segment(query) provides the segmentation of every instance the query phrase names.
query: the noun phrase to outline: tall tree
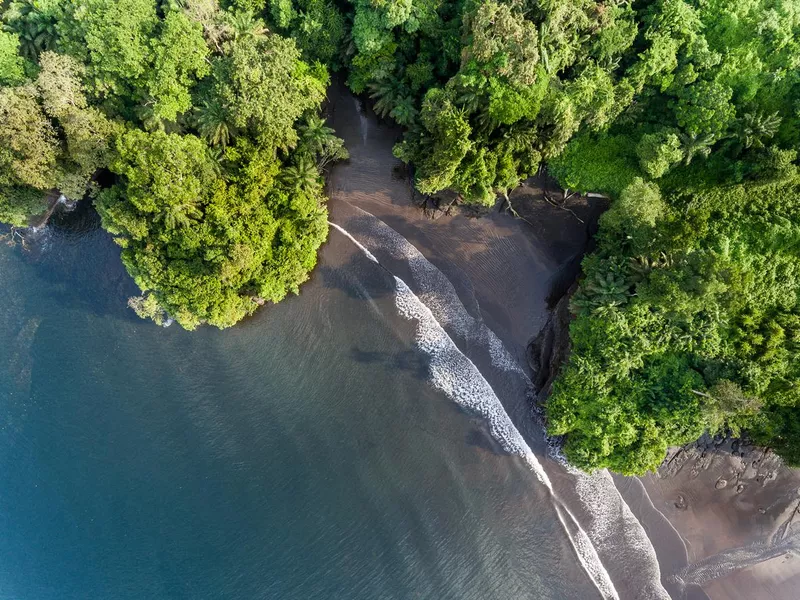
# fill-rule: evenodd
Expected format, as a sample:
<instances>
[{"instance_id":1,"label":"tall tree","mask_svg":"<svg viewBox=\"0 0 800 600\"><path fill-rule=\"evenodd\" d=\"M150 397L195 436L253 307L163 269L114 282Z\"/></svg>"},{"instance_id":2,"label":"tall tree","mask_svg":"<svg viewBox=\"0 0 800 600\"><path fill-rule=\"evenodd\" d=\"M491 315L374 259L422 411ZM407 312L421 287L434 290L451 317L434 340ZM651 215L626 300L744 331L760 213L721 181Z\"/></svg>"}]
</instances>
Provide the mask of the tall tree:
<instances>
[{"instance_id":1,"label":"tall tree","mask_svg":"<svg viewBox=\"0 0 800 600\"><path fill-rule=\"evenodd\" d=\"M291 148L297 143L297 135L292 125L303 113L317 106L325 96L326 77L323 72L315 71L299 60L299 53L293 41L270 35L264 41L247 37L230 42L228 52L214 62L214 100L219 102L231 117L235 128L246 130L261 144L275 148Z\"/></svg>"},{"instance_id":2,"label":"tall tree","mask_svg":"<svg viewBox=\"0 0 800 600\"><path fill-rule=\"evenodd\" d=\"M0 31L0 85L16 85L24 82L24 63L22 57L19 53L20 47L20 40L17 34Z\"/></svg>"}]
</instances>

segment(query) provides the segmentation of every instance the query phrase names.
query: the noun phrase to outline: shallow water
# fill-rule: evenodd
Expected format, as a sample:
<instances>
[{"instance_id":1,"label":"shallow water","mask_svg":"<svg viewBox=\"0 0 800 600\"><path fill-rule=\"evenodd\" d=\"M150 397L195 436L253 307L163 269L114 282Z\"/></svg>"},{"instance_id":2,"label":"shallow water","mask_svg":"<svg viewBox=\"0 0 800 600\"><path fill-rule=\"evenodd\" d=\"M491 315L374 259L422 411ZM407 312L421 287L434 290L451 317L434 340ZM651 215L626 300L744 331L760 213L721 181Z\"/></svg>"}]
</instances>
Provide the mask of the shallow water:
<instances>
[{"instance_id":1,"label":"shallow water","mask_svg":"<svg viewBox=\"0 0 800 600\"><path fill-rule=\"evenodd\" d=\"M490 434L487 421L460 408L430 382L431 356L418 349L416 324L399 314L395 302L396 282L343 236L332 235L318 270L299 296L263 311L239 327L223 332L207 328L191 333L138 320L124 305L135 289L119 263L119 251L85 208L58 218L27 248L0 246L0 482L0 598L72 599L283 598L590 598L599 596L557 518L549 493L519 457L507 453Z\"/></svg>"}]
</instances>

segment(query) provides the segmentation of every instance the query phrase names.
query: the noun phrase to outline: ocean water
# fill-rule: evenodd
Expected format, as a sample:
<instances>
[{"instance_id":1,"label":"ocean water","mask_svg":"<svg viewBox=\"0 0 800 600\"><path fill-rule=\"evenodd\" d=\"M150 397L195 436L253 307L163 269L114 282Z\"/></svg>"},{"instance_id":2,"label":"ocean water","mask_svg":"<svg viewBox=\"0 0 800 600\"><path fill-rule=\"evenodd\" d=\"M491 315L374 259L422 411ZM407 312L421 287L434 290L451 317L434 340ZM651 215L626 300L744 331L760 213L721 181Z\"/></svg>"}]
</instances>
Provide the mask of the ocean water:
<instances>
[{"instance_id":1,"label":"ocean water","mask_svg":"<svg viewBox=\"0 0 800 600\"><path fill-rule=\"evenodd\" d=\"M124 303L136 290L119 262L119 251L101 229L93 212L86 206L59 216L25 245L0 245L0 594L1 599L407 599L558 599L614 597L604 583L592 544L534 466L539 463L492 400L493 381L509 367L502 358L472 361L447 334L449 324L437 321L444 308L412 281L406 282L367 255L357 239L333 228L318 268L302 293L230 330L162 328L136 318Z\"/></svg>"}]
</instances>

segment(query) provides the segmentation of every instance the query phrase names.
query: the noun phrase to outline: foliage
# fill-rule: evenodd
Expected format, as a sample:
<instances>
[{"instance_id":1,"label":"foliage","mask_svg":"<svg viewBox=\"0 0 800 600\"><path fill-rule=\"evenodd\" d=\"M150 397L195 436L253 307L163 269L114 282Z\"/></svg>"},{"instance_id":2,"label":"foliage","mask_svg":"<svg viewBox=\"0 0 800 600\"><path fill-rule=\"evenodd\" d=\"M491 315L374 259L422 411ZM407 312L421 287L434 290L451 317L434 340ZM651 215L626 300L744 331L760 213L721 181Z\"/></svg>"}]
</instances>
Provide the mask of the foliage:
<instances>
[{"instance_id":1,"label":"foliage","mask_svg":"<svg viewBox=\"0 0 800 600\"><path fill-rule=\"evenodd\" d=\"M565 436L565 452L570 460L584 469L609 468L625 473L639 473L658 467L668 446L689 443L705 431L741 433L745 429L759 442L776 449L792 464L800 464L800 364L798 360L800 261L796 136L788 128L796 126L798 52L793 8L776 10L772 2L757 0L745 5L728 0L703 3L663 0L639 8L644 28L634 45L639 53L625 68L636 90L636 101L602 134L587 132L575 138L551 165L564 186L607 191L616 199L601 220L597 251L584 260L584 278L571 304L576 317L571 325L572 354L554 385L547 407L549 432Z\"/></svg>"},{"instance_id":2,"label":"foliage","mask_svg":"<svg viewBox=\"0 0 800 600\"><path fill-rule=\"evenodd\" d=\"M564 187L582 192L596 191L619 193L640 173L637 167L637 147L629 138L605 134L599 136L579 135L569 144L561 155L549 163L549 170L560 182Z\"/></svg>"},{"instance_id":3,"label":"foliage","mask_svg":"<svg viewBox=\"0 0 800 600\"><path fill-rule=\"evenodd\" d=\"M185 327L231 325L267 301L278 301L305 280L327 231L321 179L332 162L347 158L347 149L318 115L330 71L342 69L351 91L371 97L375 112L405 128L394 154L412 165L416 187L426 195L450 188L468 202L490 205L545 164L565 189L609 193L613 206L601 219L597 250L584 261L584 278L572 301L572 352L546 407L550 432L564 437L567 456L579 466L637 473L657 467L668 445L688 442L705 431L744 431L800 464L798 341L800 337L797 149L800 145L799 0L642 0L635 2L489 0L14 0L7 4L0 36L0 219L20 225L60 192L73 197L96 194L95 174L108 170L114 182L98 193L96 203L104 224L122 246L123 261L144 293L130 302L135 312L162 324L172 317Z\"/></svg>"},{"instance_id":4,"label":"foliage","mask_svg":"<svg viewBox=\"0 0 800 600\"><path fill-rule=\"evenodd\" d=\"M304 199L288 202L284 194L290 189L274 185L280 165L272 153L257 149L244 139L231 149L228 182L218 176L201 140L195 136L131 130L118 139L116 156L109 167L120 176L120 183L102 192L96 204L106 226L123 245L122 259L150 305L155 297L158 306L188 330L205 323L228 328L256 309L264 300L279 301L306 278L327 231L325 212L318 203L322 185L318 181L297 193ZM252 153L256 155L257 169L246 157Z\"/></svg>"},{"instance_id":5,"label":"foliage","mask_svg":"<svg viewBox=\"0 0 800 600\"><path fill-rule=\"evenodd\" d=\"M39 103L38 92L34 85L29 84L24 86L0 89L0 174L0 185L27 186L43 189L54 187L57 179L56 164L59 152L59 141L54 127L45 114Z\"/></svg>"},{"instance_id":6,"label":"foliage","mask_svg":"<svg viewBox=\"0 0 800 600\"><path fill-rule=\"evenodd\" d=\"M653 241L655 227L666 213L666 208L661 196L660 189L656 184L637 177L624 188L609 210L601 216L600 222L604 236L617 236L624 239L633 252L641 252L646 251Z\"/></svg>"},{"instance_id":7,"label":"foliage","mask_svg":"<svg viewBox=\"0 0 800 600\"><path fill-rule=\"evenodd\" d=\"M218 102L235 127L245 132L259 144L285 150L294 146L298 139L293 126L303 113L318 106L325 96L326 76L315 71L299 60L299 54L293 42L276 36L270 36L265 39L243 38L229 46L229 51L214 61L210 96L213 102Z\"/></svg>"},{"instance_id":8,"label":"foliage","mask_svg":"<svg viewBox=\"0 0 800 600\"><path fill-rule=\"evenodd\" d=\"M664 129L654 133L645 133L640 139L636 147L636 152L641 170L650 178L657 179L663 175L684 157L679 136L673 131Z\"/></svg>"},{"instance_id":9,"label":"foliage","mask_svg":"<svg viewBox=\"0 0 800 600\"><path fill-rule=\"evenodd\" d=\"M62 0L11 0L3 17L4 21L10 31L18 36L20 44L19 51L22 57L31 61L36 61L41 52L54 49L57 37L56 28L57 17L61 15L64 3Z\"/></svg>"},{"instance_id":10,"label":"foliage","mask_svg":"<svg viewBox=\"0 0 800 600\"><path fill-rule=\"evenodd\" d=\"M24 82L24 66L23 57L19 55L20 45L20 40L17 34L0 31L0 85L15 85Z\"/></svg>"},{"instance_id":11,"label":"foliage","mask_svg":"<svg viewBox=\"0 0 800 600\"><path fill-rule=\"evenodd\" d=\"M345 16L332 0L270 0L267 18L274 28L283 34L293 38L302 52L305 60L321 62L334 71L341 67L342 45L347 34Z\"/></svg>"},{"instance_id":12,"label":"foliage","mask_svg":"<svg viewBox=\"0 0 800 600\"><path fill-rule=\"evenodd\" d=\"M45 195L30 187L0 185L0 222L7 223L14 226L25 227L28 223L29 216L45 211L47 207L47 200Z\"/></svg>"},{"instance_id":13,"label":"foliage","mask_svg":"<svg viewBox=\"0 0 800 600\"><path fill-rule=\"evenodd\" d=\"M537 170L541 161L556 157L580 126L600 131L632 101L632 85L614 71L623 53L631 47L636 31L631 9L614 7L601 14L594 2L575 0L531 6L521 1L446 2L439 0L414 0L406 2L355 2L348 83L355 92L370 90L378 114L391 117L409 129L395 154L415 166L417 188L428 195L448 187L458 191L466 201L487 204Z\"/></svg>"},{"instance_id":14,"label":"foliage","mask_svg":"<svg viewBox=\"0 0 800 600\"><path fill-rule=\"evenodd\" d=\"M615 201L601 221L597 252L584 262L585 279L573 300L572 357L555 385L547 410L551 433L566 436L566 455L582 468L608 467L631 474L658 466L668 445L688 442L706 430L748 431L798 461L800 453L790 448L798 439L794 334L789 328L796 315L797 239L794 234L800 94L797 3L669 0L610 3L581 0L533 3L522 0L431 0L381 1L353 0L351 42L345 49L351 90L370 94L379 117L392 118L407 129L394 154L414 167L415 186L426 195L449 187L466 201L490 205L544 163L565 189L608 193Z\"/></svg>"},{"instance_id":15,"label":"foliage","mask_svg":"<svg viewBox=\"0 0 800 600\"><path fill-rule=\"evenodd\" d=\"M41 198L50 190L55 189L70 197L80 198L88 191L91 176L108 158L108 141L114 132L114 125L102 113L88 106L80 80L82 67L70 57L58 55L48 51L40 55L40 69L36 80L19 86L0 88L0 186L29 187L38 190ZM29 199L34 192L16 192L6 197L21 199L26 211L31 205ZM12 220L18 224L24 221L26 214L21 212ZM41 208L41 203L35 203L36 208Z\"/></svg>"},{"instance_id":16,"label":"foliage","mask_svg":"<svg viewBox=\"0 0 800 600\"><path fill-rule=\"evenodd\" d=\"M348 157L343 144L316 114L329 81L324 65L303 63L294 41L269 32L259 13L267 8L260 2L234 2L226 10L214 0L159 2L149 0L15 0L3 17L8 32L0 33L0 220L20 226L61 194L74 198L92 195L103 224L121 246L123 262L143 293L129 304L141 316L162 324L173 318L188 330L206 323L220 327L231 326L267 301L276 302L298 289L316 262L316 253L328 231L321 174L333 161ZM94 177L104 171L112 174L110 185L99 191Z\"/></svg>"}]
</instances>

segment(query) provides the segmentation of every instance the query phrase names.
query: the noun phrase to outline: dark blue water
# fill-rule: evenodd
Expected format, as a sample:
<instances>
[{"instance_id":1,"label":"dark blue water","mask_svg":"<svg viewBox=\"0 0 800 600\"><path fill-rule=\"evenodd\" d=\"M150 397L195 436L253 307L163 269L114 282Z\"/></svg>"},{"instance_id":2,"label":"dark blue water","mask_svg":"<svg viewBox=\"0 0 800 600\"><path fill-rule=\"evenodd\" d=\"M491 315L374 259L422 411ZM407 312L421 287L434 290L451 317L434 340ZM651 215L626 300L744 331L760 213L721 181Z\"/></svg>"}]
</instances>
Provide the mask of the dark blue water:
<instances>
[{"instance_id":1,"label":"dark blue water","mask_svg":"<svg viewBox=\"0 0 800 600\"><path fill-rule=\"evenodd\" d=\"M428 383L427 358L414 347L414 325L397 315L391 278L341 236L332 236L318 269L300 294L231 330L161 328L137 318L124 304L136 290L119 262L119 250L97 226L95 215L85 208L59 218L26 247L0 245L0 599L101 599L460 599L598 598L555 514L548 493L519 458L499 451L481 419L466 413Z\"/></svg>"}]
</instances>

